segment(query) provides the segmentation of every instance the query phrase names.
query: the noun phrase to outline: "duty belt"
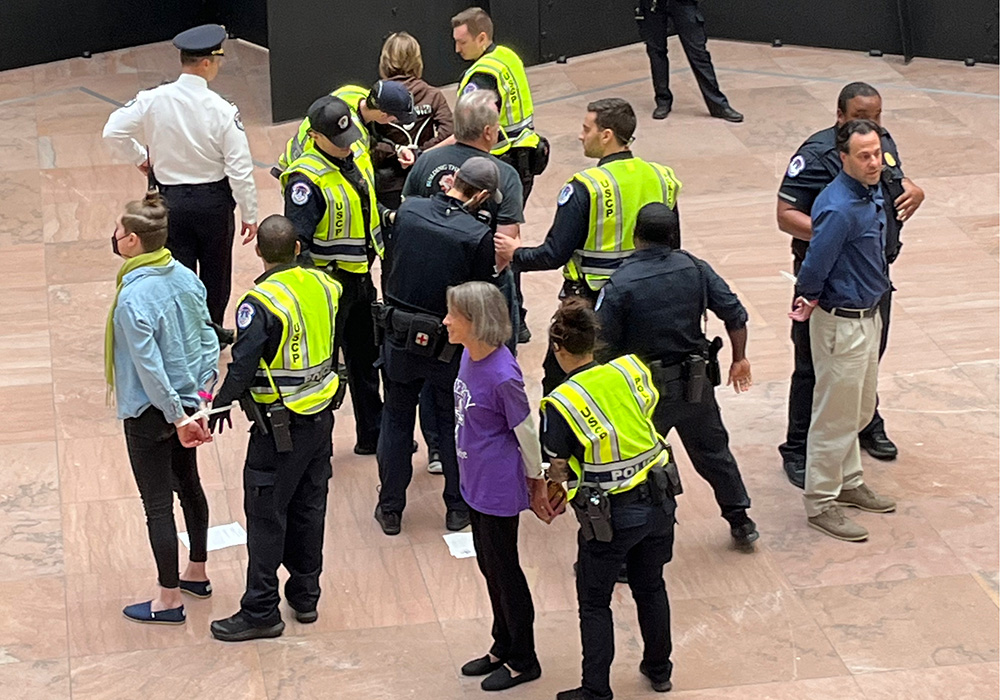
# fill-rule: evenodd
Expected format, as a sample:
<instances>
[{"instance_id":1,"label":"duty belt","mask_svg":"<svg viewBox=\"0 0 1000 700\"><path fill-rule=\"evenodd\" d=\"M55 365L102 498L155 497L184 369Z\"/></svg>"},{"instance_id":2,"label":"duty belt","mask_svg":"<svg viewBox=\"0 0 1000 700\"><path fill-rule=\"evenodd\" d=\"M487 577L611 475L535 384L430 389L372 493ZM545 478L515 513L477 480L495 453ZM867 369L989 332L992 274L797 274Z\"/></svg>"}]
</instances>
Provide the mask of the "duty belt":
<instances>
[{"instance_id":1,"label":"duty belt","mask_svg":"<svg viewBox=\"0 0 1000 700\"><path fill-rule=\"evenodd\" d=\"M657 360L649 363L648 366L650 368L654 384L660 384L681 379L684 375L683 362L665 366L662 361Z\"/></svg>"}]
</instances>

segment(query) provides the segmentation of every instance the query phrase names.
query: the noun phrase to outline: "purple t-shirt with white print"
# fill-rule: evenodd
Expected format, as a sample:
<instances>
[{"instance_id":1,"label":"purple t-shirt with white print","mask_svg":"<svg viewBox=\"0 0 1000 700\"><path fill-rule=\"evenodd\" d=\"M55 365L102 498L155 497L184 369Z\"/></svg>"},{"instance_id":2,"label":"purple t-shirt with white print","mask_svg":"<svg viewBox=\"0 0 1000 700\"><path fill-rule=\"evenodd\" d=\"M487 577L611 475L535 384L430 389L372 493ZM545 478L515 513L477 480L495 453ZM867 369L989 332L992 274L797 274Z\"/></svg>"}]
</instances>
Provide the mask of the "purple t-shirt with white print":
<instances>
[{"instance_id":1,"label":"purple t-shirt with white print","mask_svg":"<svg viewBox=\"0 0 1000 700\"><path fill-rule=\"evenodd\" d=\"M506 346L501 346L481 361L472 361L467 350L463 351L459 372L454 386L456 418L456 442L462 494L469 506L482 513L504 517L515 516L529 506L528 489L519 445L513 429L531 415L520 366Z\"/></svg>"}]
</instances>

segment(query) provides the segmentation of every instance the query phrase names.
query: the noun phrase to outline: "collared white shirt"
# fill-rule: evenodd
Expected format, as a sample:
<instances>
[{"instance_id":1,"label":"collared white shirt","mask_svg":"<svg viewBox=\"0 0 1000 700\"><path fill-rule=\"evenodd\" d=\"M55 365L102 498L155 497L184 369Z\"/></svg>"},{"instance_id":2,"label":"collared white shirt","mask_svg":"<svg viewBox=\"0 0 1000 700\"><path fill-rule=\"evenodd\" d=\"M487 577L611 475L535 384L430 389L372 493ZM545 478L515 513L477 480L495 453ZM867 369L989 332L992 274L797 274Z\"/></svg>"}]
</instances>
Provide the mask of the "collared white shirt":
<instances>
[{"instance_id":1,"label":"collared white shirt","mask_svg":"<svg viewBox=\"0 0 1000 700\"><path fill-rule=\"evenodd\" d=\"M244 223L255 223L257 219L257 194L253 176L253 163L248 143L237 107L209 89L206 79L192 74L184 73L174 82L139 92L135 99L111 113L102 135L128 162L139 165L147 159L146 143L157 181L165 185L202 184L228 178Z\"/></svg>"}]
</instances>

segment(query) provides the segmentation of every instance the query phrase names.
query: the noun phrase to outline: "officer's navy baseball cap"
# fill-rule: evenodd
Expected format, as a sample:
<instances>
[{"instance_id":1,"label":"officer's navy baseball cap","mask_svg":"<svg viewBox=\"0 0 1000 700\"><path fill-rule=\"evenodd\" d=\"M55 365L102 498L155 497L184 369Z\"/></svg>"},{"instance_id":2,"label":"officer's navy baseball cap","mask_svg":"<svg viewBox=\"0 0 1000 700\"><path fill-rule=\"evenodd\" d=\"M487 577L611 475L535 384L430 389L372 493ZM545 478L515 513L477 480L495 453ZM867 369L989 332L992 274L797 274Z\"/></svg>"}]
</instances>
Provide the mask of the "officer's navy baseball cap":
<instances>
[{"instance_id":1,"label":"officer's navy baseball cap","mask_svg":"<svg viewBox=\"0 0 1000 700\"><path fill-rule=\"evenodd\" d=\"M401 124L413 123L415 119L413 97L406 87L400 82L385 80L380 80L373 85L369 95L369 106L384 112L396 118L397 122Z\"/></svg>"},{"instance_id":2,"label":"officer's navy baseball cap","mask_svg":"<svg viewBox=\"0 0 1000 700\"><path fill-rule=\"evenodd\" d=\"M222 45L226 37L226 31L223 26L216 24L205 24L187 30L175 36L172 44L178 49L194 56L205 56L224 55Z\"/></svg>"},{"instance_id":3,"label":"officer's navy baseball cap","mask_svg":"<svg viewBox=\"0 0 1000 700\"><path fill-rule=\"evenodd\" d=\"M310 129L319 133L328 138L336 145L341 148L348 148L356 141L361 138L361 132L352 122L350 109L345 101L339 98L328 95L315 100L306 114L310 122Z\"/></svg>"},{"instance_id":4,"label":"officer's navy baseball cap","mask_svg":"<svg viewBox=\"0 0 1000 700\"><path fill-rule=\"evenodd\" d=\"M455 178L461 180L477 190L485 190L491 193L493 201L497 203L502 202L503 196L500 190L500 175L498 166L489 158L476 156L466 160L455 174Z\"/></svg>"}]
</instances>

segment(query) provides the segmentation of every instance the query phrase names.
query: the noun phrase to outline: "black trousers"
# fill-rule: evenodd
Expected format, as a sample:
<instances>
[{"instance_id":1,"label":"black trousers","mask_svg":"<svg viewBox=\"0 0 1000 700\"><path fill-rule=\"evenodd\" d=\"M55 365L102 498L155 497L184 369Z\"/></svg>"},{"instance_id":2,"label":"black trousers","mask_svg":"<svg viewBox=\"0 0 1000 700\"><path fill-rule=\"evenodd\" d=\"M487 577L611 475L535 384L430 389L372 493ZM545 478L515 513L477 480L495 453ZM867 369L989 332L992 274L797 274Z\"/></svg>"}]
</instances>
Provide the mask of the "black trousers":
<instances>
[{"instance_id":1,"label":"black trousers","mask_svg":"<svg viewBox=\"0 0 1000 700\"><path fill-rule=\"evenodd\" d=\"M627 567L629 586L636 604L643 645L643 662L651 677L658 681L669 680L672 672L669 602L662 573L663 565L672 559L675 502L671 498L666 504L658 506L643 501L618 508L612 495L612 517L614 532L611 542L587 541L578 533L577 588L583 657L582 670L582 687L586 700L611 700L610 671L614 656L614 629L610 604L618 574L623 564Z\"/></svg>"},{"instance_id":2,"label":"black trousers","mask_svg":"<svg viewBox=\"0 0 1000 700\"><path fill-rule=\"evenodd\" d=\"M351 273L340 270L331 270L331 275L341 283L343 291L339 306L337 324L337 346L343 350L355 423L357 444L374 449L378 442L381 419L382 403L379 388L379 374L376 368L379 352L375 342L375 332L371 305L378 298L370 273Z\"/></svg>"},{"instance_id":3,"label":"black trousers","mask_svg":"<svg viewBox=\"0 0 1000 700\"><path fill-rule=\"evenodd\" d=\"M538 665L533 632L534 611L530 590L520 565L518 551L518 536L519 516L504 517L485 514L469 507L473 541L480 570L486 580L493 614L492 636L494 641L489 653L504 661L515 671L526 672Z\"/></svg>"},{"instance_id":4,"label":"black trousers","mask_svg":"<svg viewBox=\"0 0 1000 700\"><path fill-rule=\"evenodd\" d=\"M198 274L206 289L207 304L212 321L222 325L231 290L232 252L235 233L234 209L236 205L227 179L200 185L160 185L160 190L169 207L167 247L178 261Z\"/></svg>"},{"instance_id":5,"label":"black trousers","mask_svg":"<svg viewBox=\"0 0 1000 700\"><path fill-rule=\"evenodd\" d=\"M645 42L647 54L649 58L657 107L672 108L673 96L669 88L669 65L667 44L669 25L673 24L708 108L712 111L728 106L728 100L720 89L707 45L707 38L704 27L704 17L697 4L697 0L641 0L636 16L641 39ZM655 1L656 11L651 10Z\"/></svg>"},{"instance_id":6,"label":"black trousers","mask_svg":"<svg viewBox=\"0 0 1000 700\"><path fill-rule=\"evenodd\" d=\"M247 587L241 601L241 614L254 626L271 626L280 621L277 569L283 565L290 575L285 587L285 597L291 607L301 613L315 610L320 594L320 579L328 488L331 475L333 412L327 409L313 416L291 415L292 452L277 453L272 434L264 435L255 425L251 430L244 472L244 504L247 522L248 550Z\"/></svg>"},{"instance_id":7,"label":"black trousers","mask_svg":"<svg viewBox=\"0 0 1000 700\"><path fill-rule=\"evenodd\" d=\"M712 388L704 390L701 402L691 403L683 399L683 380L675 380L657 386L661 398L654 410L653 423L660 435L666 436L671 428L675 429L698 474L712 486L722 516L733 526L742 524L747 520L746 511L750 506L750 501L736 461L729 448L729 436L722 422L721 413Z\"/></svg>"},{"instance_id":8,"label":"black trousers","mask_svg":"<svg viewBox=\"0 0 1000 700\"><path fill-rule=\"evenodd\" d=\"M190 562L207 562L208 504L201 485L197 468L196 449L183 447L178 439L175 427L167 421L160 410L150 406L139 417L124 419L124 429L130 462L146 515L147 529L157 567L159 585L165 588L179 587L177 532L173 514L173 490L178 493L190 541Z\"/></svg>"},{"instance_id":9,"label":"black trousers","mask_svg":"<svg viewBox=\"0 0 1000 700\"><path fill-rule=\"evenodd\" d=\"M794 369L789 390L788 409L788 421L785 442L778 447L784 463L792 464L804 469L805 465L807 440L811 416L815 377L811 354L810 344L809 323L792 321L791 335L794 351ZM891 311L892 289L879 302L879 310L882 320L882 332L879 349L879 360L884 355L887 345ZM873 418L865 428L860 431L861 436L884 431L884 422L878 410L876 402L876 408Z\"/></svg>"},{"instance_id":10,"label":"black trousers","mask_svg":"<svg viewBox=\"0 0 1000 700\"><path fill-rule=\"evenodd\" d=\"M379 504L384 512L402 513L406 504L406 490L412 478L412 445L418 404L423 390L426 394L434 414L434 424L439 436L438 445L444 478L443 499L447 510L467 511L468 507L461 495L455 441L454 383L458 370L458 359L446 364L434 358L426 358L413 355L387 339L383 346L385 401L382 413L382 428L378 443L377 457L380 481Z\"/></svg>"}]
</instances>

